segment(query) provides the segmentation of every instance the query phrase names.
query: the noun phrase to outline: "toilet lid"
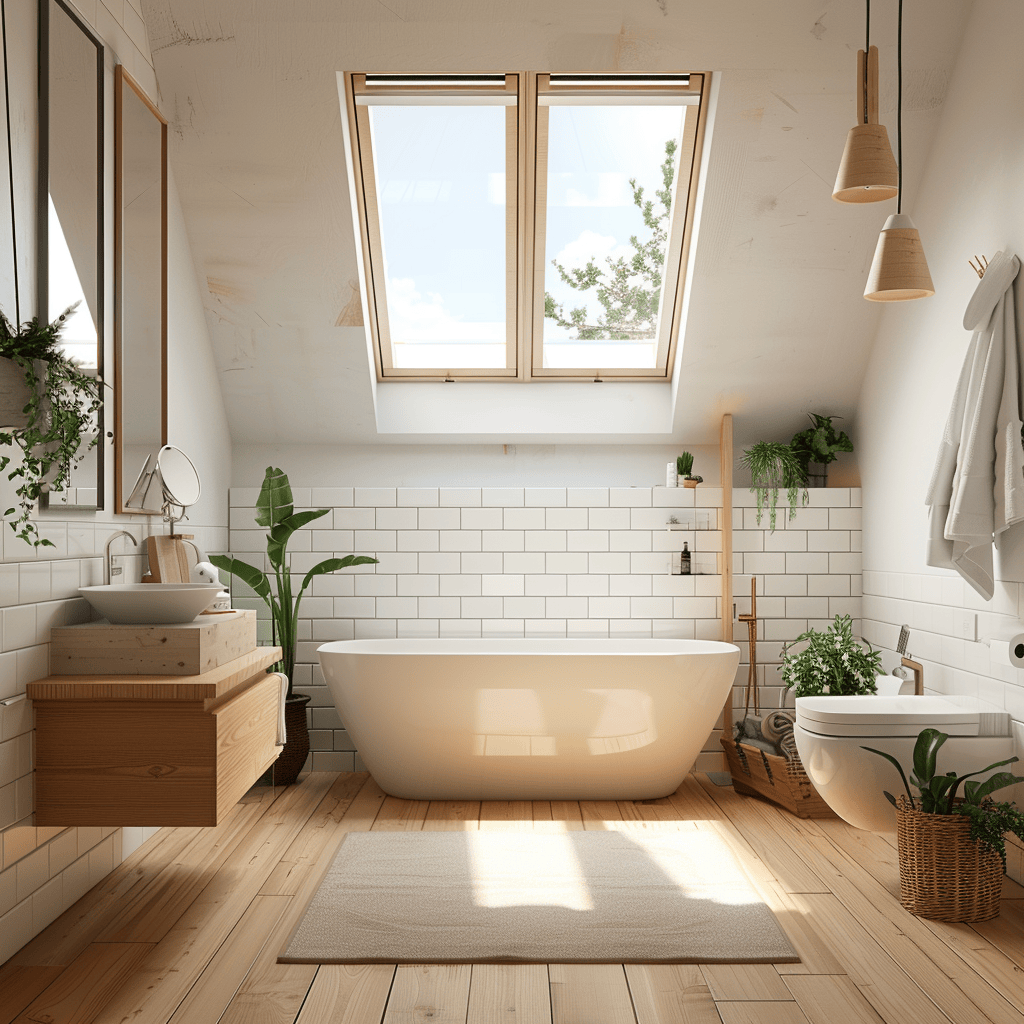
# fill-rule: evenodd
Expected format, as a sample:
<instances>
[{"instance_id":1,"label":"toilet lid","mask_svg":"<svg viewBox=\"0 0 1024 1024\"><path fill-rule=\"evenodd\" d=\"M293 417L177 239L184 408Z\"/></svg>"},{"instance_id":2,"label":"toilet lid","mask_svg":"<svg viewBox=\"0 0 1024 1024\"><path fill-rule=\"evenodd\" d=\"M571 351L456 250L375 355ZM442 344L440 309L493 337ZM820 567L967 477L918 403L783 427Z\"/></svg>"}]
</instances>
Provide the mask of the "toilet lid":
<instances>
[{"instance_id":1,"label":"toilet lid","mask_svg":"<svg viewBox=\"0 0 1024 1024\"><path fill-rule=\"evenodd\" d=\"M1010 734L1010 715L969 697L921 696L850 696L828 697L799 697L796 702L796 722L807 732L833 736L916 736L921 730L931 727L952 736L1004 736Z\"/></svg>"}]
</instances>

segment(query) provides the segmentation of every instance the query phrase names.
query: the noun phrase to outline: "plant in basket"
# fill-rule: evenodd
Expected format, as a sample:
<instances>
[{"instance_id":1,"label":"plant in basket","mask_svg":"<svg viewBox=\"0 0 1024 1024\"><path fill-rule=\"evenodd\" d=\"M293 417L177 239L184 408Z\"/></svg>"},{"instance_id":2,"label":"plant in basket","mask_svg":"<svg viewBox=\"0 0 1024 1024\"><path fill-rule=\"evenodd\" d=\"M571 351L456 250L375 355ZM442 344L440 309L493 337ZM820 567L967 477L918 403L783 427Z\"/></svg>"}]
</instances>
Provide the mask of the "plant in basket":
<instances>
[{"instance_id":1,"label":"plant in basket","mask_svg":"<svg viewBox=\"0 0 1024 1024\"><path fill-rule=\"evenodd\" d=\"M794 712L780 708L763 715L758 713L754 699L755 714L745 713L732 738L722 737L723 744L736 792L766 797L802 818L834 817L833 813L814 788L799 757L794 736ZM807 646L795 655L784 649L782 669L784 682L799 694L869 694L875 692L874 675L881 670L881 654L869 646L866 652L852 634L852 619L848 616L837 616L831 627L823 633L812 629L801 635L796 642L806 642ZM751 690L755 685L752 671L748 689L748 711L751 701ZM753 667L755 630L751 629L751 663ZM756 615L740 617L756 624Z\"/></svg>"},{"instance_id":2,"label":"plant in basket","mask_svg":"<svg viewBox=\"0 0 1024 1024\"><path fill-rule=\"evenodd\" d=\"M888 792L883 793L896 809L899 855L901 904L914 914L931 919L953 922L985 921L998 916L1002 877L1006 867L1005 836L1009 832L1024 840L1024 816L1012 802L995 802L991 794L1024 779L996 769L1020 760L1015 756L961 776L952 771L937 775L937 753L949 736L929 727L918 734L913 753L913 769L909 778L894 755L871 747L862 747L894 764L906 791L898 799ZM966 781L993 772L986 780ZM911 782L918 792L916 801L911 788ZM963 783L963 798L956 796Z\"/></svg>"},{"instance_id":3,"label":"plant in basket","mask_svg":"<svg viewBox=\"0 0 1024 1024\"><path fill-rule=\"evenodd\" d=\"M376 558L353 554L323 560L306 572L296 592L287 553L287 544L296 530L328 514L330 509L295 511L288 476L281 470L268 466L256 505L256 523L268 529L266 555L274 580L263 570L231 556L213 555L208 561L242 580L270 609L276 641L282 648L282 661L277 667L288 679L286 710L287 743L275 769L275 783L293 783L308 755L309 743L305 709L310 697L293 695L293 682L298 633L298 616L302 598L315 577L356 565L378 563Z\"/></svg>"}]
</instances>

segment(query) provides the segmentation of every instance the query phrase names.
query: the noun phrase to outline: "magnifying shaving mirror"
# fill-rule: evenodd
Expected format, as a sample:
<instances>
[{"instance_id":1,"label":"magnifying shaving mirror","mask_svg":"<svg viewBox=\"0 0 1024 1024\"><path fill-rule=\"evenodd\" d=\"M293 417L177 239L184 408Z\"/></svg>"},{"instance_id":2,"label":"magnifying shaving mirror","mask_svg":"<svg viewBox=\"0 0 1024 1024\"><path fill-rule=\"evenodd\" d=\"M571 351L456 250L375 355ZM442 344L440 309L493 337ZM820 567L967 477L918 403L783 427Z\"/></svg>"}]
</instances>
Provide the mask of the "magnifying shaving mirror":
<instances>
[{"instance_id":1,"label":"magnifying shaving mirror","mask_svg":"<svg viewBox=\"0 0 1024 1024\"><path fill-rule=\"evenodd\" d=\"M186 510L198 501L201 494L201 482L195 466L185 453L172 445L163 445L156 454L149 455L125 504L126 511L161 515L170 524L173 534L173 524L186 517Z\"/></svg>"}]
</instances>

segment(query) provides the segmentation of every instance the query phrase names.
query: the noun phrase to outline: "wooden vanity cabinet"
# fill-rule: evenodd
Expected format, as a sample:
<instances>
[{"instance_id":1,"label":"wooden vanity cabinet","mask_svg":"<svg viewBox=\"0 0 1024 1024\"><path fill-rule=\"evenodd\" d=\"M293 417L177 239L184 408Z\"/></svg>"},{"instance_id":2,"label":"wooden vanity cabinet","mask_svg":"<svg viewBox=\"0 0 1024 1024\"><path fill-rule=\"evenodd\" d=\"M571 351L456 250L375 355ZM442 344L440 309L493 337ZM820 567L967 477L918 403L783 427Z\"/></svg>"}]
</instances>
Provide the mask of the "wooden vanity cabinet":
<instances>
[{"instance_id":1,"label":"wooden vanity cabinet","mask_svg":"<svg viewBox=\"0 0 1024 1024\"><path fill-rule=\"evenodd\" d=\"M280 688L279 678L266 673L281 657L280 648L261 647L197 675L55 675L28 685L28 695L34 702L36 726L35 779L36 824L40 826L214 826L276 759L281 749L276 745Z\"/></svg>"}]
</instances>

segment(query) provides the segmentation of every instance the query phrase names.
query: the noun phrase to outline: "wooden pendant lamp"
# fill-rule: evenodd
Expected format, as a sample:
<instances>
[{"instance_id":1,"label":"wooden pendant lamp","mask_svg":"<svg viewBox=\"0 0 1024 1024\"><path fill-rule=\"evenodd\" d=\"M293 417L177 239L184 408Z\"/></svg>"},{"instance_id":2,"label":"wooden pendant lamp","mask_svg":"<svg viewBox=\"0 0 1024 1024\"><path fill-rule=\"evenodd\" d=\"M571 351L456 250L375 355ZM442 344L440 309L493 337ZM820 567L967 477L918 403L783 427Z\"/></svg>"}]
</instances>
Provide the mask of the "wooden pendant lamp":
<instances>
[{"instance_id":1,"label":"wooden pendant lamp","mask_svg":"<svg viewBox=\"0 0 1024 1024\"><path fill-rule=\"evenodd\" d=\"M859 50L857 72L859 103L858 108L861 121L849 131L832 196L837 201L847 203L865 203L882 201L895 197L898 189L898 169L890 144L886 127L878 122L878 47L869 45L866 50Z\"/></svg>"},{"instance_id":2,"label":"wooden pendant lamp","mask_svg":"<svg viewBox=\"0 0 1024 1024\"><path fill-rule=\"evenodd\" d=\"M909 216L902 213L902 36L903 0L899 0L897 60L898 89L897 94L897 148L899 156L898 172L897 213L888 218L880 234L863 296L869 300L882 302L910 300L934 295L934 288L918 231Z\"/></svg>"}]
</instances>

